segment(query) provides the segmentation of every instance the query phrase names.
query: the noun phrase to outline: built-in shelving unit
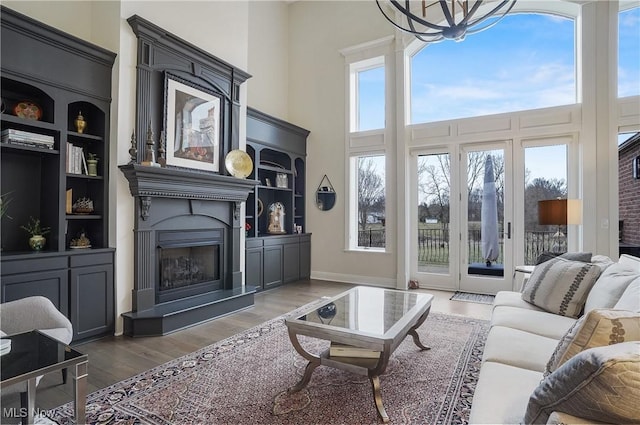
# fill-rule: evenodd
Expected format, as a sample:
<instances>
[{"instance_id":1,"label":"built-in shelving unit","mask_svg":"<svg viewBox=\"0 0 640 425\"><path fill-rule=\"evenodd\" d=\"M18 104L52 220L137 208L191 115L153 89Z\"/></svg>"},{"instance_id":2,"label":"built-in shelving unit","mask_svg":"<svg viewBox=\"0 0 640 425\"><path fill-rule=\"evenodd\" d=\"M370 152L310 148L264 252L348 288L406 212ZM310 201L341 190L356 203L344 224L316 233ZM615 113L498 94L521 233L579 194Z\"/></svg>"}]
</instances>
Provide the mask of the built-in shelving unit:
<instances>
[{"instance_id":1,"label":"built-in shelving unit","mask_svg":"<svg viewBox=\"0 0 640 425\"><path fill-rule=\"evenodd\" d=\"M305 208L305 179L306 141L309 131L248 107L247 132L247 151L254 163L254 169L249 178L258 182L247 201L246 216L247 229L246 283L255 286L260 290L279 285L283 283L309 277L310 273L310 234L306 233ZM274 232L269 227L269 212L277 202L283 205L285 212L282 232Z\"/></svg>"},{"instance_id":2,"label":"built-in shelving unit","mask_svg":"<svg viewBox=\"0 0 640 425\"><path fill-rule=\"evenodd\" d=\"M1 180L0 189L7 212L1 219L2 302L34 295L46 295L74 324L74 340L97 336L113 329L113 249L108 247L109 120L111 88L111 71L116 55L2 6L1 21L1 87L2 109L0 116L0 128L6 134L15 134L11 140L4 139L0 145ZM31 251L28 241L30 235L21 228L31 217L40 220L42 226L50 228L43 251ZM92 200L93 211L77 211L68 206L81 198ZM89 175L85 163L90 153L99 158L96 175ZM38 113L29 117L15 111L16 105L30 103ZM72 146L76 146L81 166L74 170L70 168ZM80 247L71 242L82 234L89 238L91 247ZM81 112L86 124L84 131L80 133L74 122ZM42 140L53 141L52 150ZM17 131L24 139L17 139Z\"/></svg>"}]
</instances>

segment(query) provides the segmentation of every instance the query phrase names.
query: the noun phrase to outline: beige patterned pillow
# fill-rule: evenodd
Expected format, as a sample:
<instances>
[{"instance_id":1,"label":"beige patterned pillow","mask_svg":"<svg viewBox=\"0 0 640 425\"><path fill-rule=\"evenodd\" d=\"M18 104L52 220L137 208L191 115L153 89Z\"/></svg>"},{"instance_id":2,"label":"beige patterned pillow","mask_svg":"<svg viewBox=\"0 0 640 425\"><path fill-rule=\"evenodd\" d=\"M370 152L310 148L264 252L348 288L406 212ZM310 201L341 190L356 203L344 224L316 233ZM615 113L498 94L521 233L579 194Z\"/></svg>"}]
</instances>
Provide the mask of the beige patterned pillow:
<instances>
[{"instance_id":1,"label":"beige patterned pillow","mask_svg":"<svg viewBox=\"0 0 640 425\"><path fill-rule=\"evenodd\" d=\"M591 311L577 321L562 338L547 364L544 374L546 376L553 372L569 359L584 350L596 347L631 341L640 341L640 313L622 310L596 309Z\"/></svg>"},{"instance_id":2,"label":"beige patterned pillow","mask_svg":"<svg viewBox=\"0 0 640 425\"><path fill-rule=\"evenodd\" d=\"M601 268L593 264L556 258L536 266L530 277L526 283L522 295L522 299L552 313L576 318L580 315L588 294L601 272Z\"/></svg>"},{"instance_id":3,"label":"beige patterned pillow","mask_svg":"<svg viewBox=\"0 0 640 425\"><path fill-rule=\"evenodd\" d=\"M553 411L563 412L590 421L624 424L640 423L640 410L637 405L640 398L640 342L633 341L588 349L581 352L567 361L554 372L542 380L530 397L525 416L525 423L530 424L546 423Z\"/></svg>"}]
</instances>

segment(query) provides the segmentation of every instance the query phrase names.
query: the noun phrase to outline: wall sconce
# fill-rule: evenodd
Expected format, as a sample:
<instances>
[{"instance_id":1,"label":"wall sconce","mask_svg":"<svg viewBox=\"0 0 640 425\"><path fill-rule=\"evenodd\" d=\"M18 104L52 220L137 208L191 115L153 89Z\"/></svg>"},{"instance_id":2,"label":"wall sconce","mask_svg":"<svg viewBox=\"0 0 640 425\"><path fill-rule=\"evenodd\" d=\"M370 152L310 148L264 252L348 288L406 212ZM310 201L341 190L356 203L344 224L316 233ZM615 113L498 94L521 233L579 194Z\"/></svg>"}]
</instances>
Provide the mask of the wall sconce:
<instances>
[{"instance_id":1,"label":"wall sconce","mask_svg":"<svg viewBox=\"0 0 640 425\"><path fill-rule=\"evenodd\" d=\"M634 158L632 162L632 170L633 178L636 179L640 179L640 155Z\"/></svg>"}]
</instances>

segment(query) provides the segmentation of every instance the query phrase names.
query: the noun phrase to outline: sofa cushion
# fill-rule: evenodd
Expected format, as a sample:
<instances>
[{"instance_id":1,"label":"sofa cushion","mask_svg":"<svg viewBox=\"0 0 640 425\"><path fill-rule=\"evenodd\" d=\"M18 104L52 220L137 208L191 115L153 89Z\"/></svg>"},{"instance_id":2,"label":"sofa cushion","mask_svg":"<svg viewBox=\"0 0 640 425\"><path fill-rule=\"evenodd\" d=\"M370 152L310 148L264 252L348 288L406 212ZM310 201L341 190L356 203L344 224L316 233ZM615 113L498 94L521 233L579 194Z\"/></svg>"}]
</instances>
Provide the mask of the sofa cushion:
<instances>
[{"instance_id":1,"label":"sofa cushion","mask_svg":"<svg viewBox=\"0 0 640 425\"><path fill-rule=\"evenodd\" d=\"M546 423L552 411L560 411L589 420L616 423L640 423L640 411L637 407L637 403L640 398L640 342L635 341L593 348L580 352L543 380L532 393L525 413L525 423Z\"/></svg>"},{"instance_id":2,"label":"sofa cushion","mask_svg":"<svg viewBox=\"0 0 640 425\"><path fill-rule=\"evenodd\" d=\"M591 288L601 273L601 268L593 264L557 258L536 266L525 286L522 295L524 300L553 313L574 318L579 316Z\"/></svg>"},{"instance_id":3,"label":"sofa cushion","mask_svg":"<svg viewBox=\"0 0 640 425\"><path fill-rule=\"evenodd\" d=\"M509 306L499 306L494 308L491 319L491 326L504 326L540 335L557 340L560 340L573 324L575 323L576 319L553 314L543 311L538 311L530 310Z\"/></svg>"},{"instance_id":4,"label":"sofa cushion","mask_svg":"<svg viewBox=\"0 0 640 425\"><path fill-rule=\"evenodd\" d=\"M625 264L615 263L606 269L597 280L588 294L585 305L585 313L596 308L613 308L627 287L635 278L640 277L640 272L638 272L632 267Z\"/></svg>"},{"instance_id":5,"label":"sofa cushion","mask_svg":"<svg viewBox=\"0 0 640 425\"><path fill-rule=\"evenodd\" d=\"M631 282L615 305L614 309L626 310L631 311L640 312L640 277Z\"/></svg>"},{"instance_id":6,"label":"sofa cushion","mask_svg":"<svg viewBox=\"0 0 640 425\"><path fill-rule=\"evenodd\" d=\"M627 254L622 254L619 259L618 262L619 264L623 264L633 268L635 270L639 273L640 273L640 258Z\"/></svg>"},{"instance_id":7,"label":"sofa cushion","mask_svg":"<svg viewBox=\"0 0 640 425\"><path fill-rule=\"evenodd\" d=\"M544 370L549 359L558 344L558 340L515 329L499 326L492 326L487 337L482 359L483 363L488 361L506 364L539 372Z\"/></svg>"},{"instance_id":8,"label":"sofa cushion","mask_svg":"<svg viewBox=\"0 0 640 425\"><path fill-rule=\"evenodd\" d=\"M521 292L511 291L499 291L495 296L493 304L494 308L500 305L517 307L537 311L544 311L543 309L523 300Z\"/></svg>"},{"instance_id":9,"label":"sofa cushion","mask_svg":"<svg viewBox=\"0 0 640 425\"><path fill-rule=\"evenodd\" d=\"M549 375L565 362L580 352L586 349L630 341L640 341L640 313L620 310L598 309L591 311L578 320L560 341L550 358L545 370L545 376Z\"/></svg>"},{"instance_id":10,"label":"sofa cushion","mask_svg":"<svg viewBox=\"0 0 640 425\"><path fill-rule=\"evenodd\" d=\"M482 364L473 397L471 413L469 419L469 424L517 424L522 422L531 393L539 384L542 378L542 373L499 363L491 362L486 362Z\"/></svg>"}]
</instances>

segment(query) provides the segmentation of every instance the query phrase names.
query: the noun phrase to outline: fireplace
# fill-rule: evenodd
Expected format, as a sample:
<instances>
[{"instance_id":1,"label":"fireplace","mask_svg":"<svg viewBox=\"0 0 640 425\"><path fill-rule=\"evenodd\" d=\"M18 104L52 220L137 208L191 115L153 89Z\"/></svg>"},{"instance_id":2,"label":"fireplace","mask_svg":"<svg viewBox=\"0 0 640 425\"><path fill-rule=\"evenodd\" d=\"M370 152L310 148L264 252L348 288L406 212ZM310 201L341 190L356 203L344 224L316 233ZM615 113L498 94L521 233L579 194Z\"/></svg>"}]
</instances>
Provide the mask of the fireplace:
<instances>
[{"instance_id":1,"label":"fireplace","mask_svg":"<svg viewBox=\"0 0 640 425\"><path fill-rule=\"evenodd\" d=\"M255 181L213 174L196 173L184 170L129 164L119 167L129 181L130 192L136 198L134 237L134 259L135 277L132 294L132 311L123 314L125 334L133 336L163 335L252 305L255 289L242 286L242 271L240 267L240 237L243 230L240 220L240 206L254 186Z\"/></svg>"},{"instance_id":2,"label":"fireplace","mask_svg":"<svg viewBox=\"0 0 640 425\"><path fill-rule=\"evenodd\" d=\"M219 230L210 231L158 232L158 251L159 281L156 287L156 302L161 303L218 290L223 289L223 283L221 278L224 274L221 255L224 251L223 231Z\"/></svg>"}]
</instances>

